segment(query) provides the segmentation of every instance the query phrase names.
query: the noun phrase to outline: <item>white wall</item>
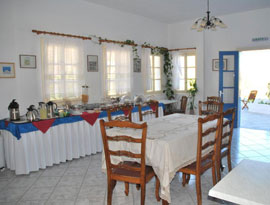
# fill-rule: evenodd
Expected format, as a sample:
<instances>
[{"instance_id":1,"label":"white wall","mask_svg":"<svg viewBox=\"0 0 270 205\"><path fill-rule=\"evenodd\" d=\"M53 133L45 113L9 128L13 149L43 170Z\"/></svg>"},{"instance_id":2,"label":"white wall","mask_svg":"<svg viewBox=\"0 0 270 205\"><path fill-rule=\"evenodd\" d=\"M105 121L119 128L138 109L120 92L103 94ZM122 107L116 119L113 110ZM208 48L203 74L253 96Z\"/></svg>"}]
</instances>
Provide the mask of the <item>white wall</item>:
<instances>
[{"instance_id":1,"label":"white wall","mask_svg":"<svg viewBox=\"0 0 270 205\"><path fill-rule=\"evenodd\" d=\"M126 13L89 3L82 0L1 0L0 5L0 62L15 62L16 70L16 79L0 79L0 119L8 116L7 108L10 101L15 98L19 101L21 114L26 113L26 107L42 100L40 71L41 73L40 42L39 37L30 31L33 29L83 35L87 36L93 34L109 39L124 40L131 39L140 44L147 42L153 45L163 46L167 46L168 33L168 25L161 23L142 17ZM85 72L86 82L90 87L90 102L97 102L101 97L101 73ZM19 66L19 54L29 54L37 56L37 69L21 69ZM101 72L102 64L102 53L101 46L94 44L89 41L85 41L87 53L84 55L98 55L99 59L99 69ZM143 93L142 80L142 73L134 73L134 91L139 94Z\"/></svg>"},{"instance_id":2,"label":"white wall","mask_svg":"<svg viewBox=\"0 0 270 205\"><path fill-rule=\"evenodd\" d=\"M225 29L219 29L216 31L211 31L199 32L189 29L195 21L188 21L180 23L170 24L169 27L169 47L197 47L197 54L198 60L197 64L198 70L197 76L199 84L199 89L205 91L198 96L199 99L204 99L208 96L214 95L218 95L218 71L212 71L212 59L218 58L218 52L221 51L238 50L244 48L270 48L270 40L265 42L252 42L252 38L257 37L270 37L270 29L269 24L270 14L270 10L268 7L267 9L263 9L246 12L223 16L218 17L223 20L228 27Z\"/></svg>"}]
</instances>

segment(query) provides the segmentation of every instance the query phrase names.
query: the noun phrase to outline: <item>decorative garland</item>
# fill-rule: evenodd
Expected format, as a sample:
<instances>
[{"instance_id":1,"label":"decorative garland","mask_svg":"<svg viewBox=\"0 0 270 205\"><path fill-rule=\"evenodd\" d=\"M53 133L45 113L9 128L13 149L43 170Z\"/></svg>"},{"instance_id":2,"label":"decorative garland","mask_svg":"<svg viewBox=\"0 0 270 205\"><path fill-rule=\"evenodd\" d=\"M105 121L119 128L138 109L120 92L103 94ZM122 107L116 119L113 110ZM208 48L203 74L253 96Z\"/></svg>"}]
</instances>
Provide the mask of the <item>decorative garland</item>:
<instances>
[{"instance_id":1,"label":"decorative garland","mask_svg":"<svg viewBox=\"0 0 270 205\"><path fill-rule=\"evenodd\" d=\"M166 80L165 88L163 91L169 100L174 99L175 99L175 94L172 85L172 71L173 67L172 62L172 58L170 54L168 49L164 47L155 47L146 42L143 42L145 43L141 45L141 47L146 48L151 48L151 53L155 55L163 55L164 57L164 61L163 70L166 77L167 82ZM96 35L91 35L92 38L98 38L100 44L103 42L116 43L121 45L121 47L125 47L123 46L128 45L132 46L133 55L135 58L139 58L137 50L138 43L137 45L134 41L135 40L117 41L104 39L100 37L94 36Z\"/></svg>"}]
</instances>

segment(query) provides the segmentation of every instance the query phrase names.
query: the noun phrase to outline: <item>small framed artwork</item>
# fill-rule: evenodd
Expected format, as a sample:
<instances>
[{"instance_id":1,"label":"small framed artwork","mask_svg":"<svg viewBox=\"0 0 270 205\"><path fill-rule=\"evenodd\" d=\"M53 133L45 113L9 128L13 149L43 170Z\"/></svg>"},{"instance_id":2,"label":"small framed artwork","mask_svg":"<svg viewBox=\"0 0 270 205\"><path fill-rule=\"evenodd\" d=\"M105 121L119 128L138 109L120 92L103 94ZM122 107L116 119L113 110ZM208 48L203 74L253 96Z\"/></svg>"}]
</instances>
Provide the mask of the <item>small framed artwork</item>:
<instances>
[{"instance_id":1,"label":"small framed artwork","mask_svg":"<svg viewBox=\"0 0 270 205\"><path fill-rule=\"evenodd\" d=\"M0 62L0 78L15 78L15 63Z\"/></svg>"},{"instance_id":2,"label":"small framed artwork","mask_svg":"<svg viewBox=\"0 0 270 205\"><path fill-rule=\"evenodd\" d=\"M34 55L19 55L20 61L20 68L28 68L35 69L36 67L36 56Z\"/></svg>"},{"instance_id":3,"label":"small framed artwork","mask_svg":"<svg viewBox=\"0 0 270 205\"><path fill-rule=\"evenodd\" d=\"M96 55L87 55L87 71L90 72L98 72L98 56Z\"/></svg>"},{"instance_id":4,"label":"small framed artwork","mask_svg":"<svg viewBox=\"0 0 270 205\"><path fill-rule=\"evenodd\" d=\"M139 58L134 58L133 61L133 71L136 72L141 72L141 59Z\"/></svg>"},{"instance_id":5,"label":"small framed artwork","mask_svg":"<svg viewBox=\"0 0 270 205\"><path fill-rule=\"evenodd\" d=\"M212 70L215 71L219 71L219 59L213 59L212 62ZM227 59L223 59L223 63L224 67L223 70L227 70Z\"/></svg>"}]
</instances>

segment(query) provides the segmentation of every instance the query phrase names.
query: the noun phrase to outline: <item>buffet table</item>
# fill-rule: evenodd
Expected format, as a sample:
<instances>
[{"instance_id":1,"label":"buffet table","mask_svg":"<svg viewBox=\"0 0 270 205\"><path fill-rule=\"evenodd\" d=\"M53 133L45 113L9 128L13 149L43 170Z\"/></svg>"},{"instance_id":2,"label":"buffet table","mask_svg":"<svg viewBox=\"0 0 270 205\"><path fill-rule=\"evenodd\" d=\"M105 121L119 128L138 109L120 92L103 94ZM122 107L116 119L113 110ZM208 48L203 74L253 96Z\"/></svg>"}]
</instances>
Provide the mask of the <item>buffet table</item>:
<instances>
[{"instance_id":1,"label":"buffet table","mask_svg":"<svg viewBox=\"0 0 270 205\"><path fill-rule=\"evenodd\" d=\"M5 159L7 168L14 170L17 175L22 174L28 174L32 171L37 171L40 169L44 169L49 166L77 158L101 152L103 148L102 139L100 132L99 121L101 119L107 120L107 111L96 113L84 113L81 115L46 120L35 122L20 123L10 122L3 120L0 121L0 129L4 138L4 143ZM132 111L132 122L138 122L139 120L138 107L134 107ZM163 104L159 104L159 116L163 116ZM118 111L111 114L115 116L123 114L123 111ZM151 109L150 107L143 107L143 111ZM150 115L146 117L149 119L154 117L154 115Z\"/></svg>"}]
</instances>

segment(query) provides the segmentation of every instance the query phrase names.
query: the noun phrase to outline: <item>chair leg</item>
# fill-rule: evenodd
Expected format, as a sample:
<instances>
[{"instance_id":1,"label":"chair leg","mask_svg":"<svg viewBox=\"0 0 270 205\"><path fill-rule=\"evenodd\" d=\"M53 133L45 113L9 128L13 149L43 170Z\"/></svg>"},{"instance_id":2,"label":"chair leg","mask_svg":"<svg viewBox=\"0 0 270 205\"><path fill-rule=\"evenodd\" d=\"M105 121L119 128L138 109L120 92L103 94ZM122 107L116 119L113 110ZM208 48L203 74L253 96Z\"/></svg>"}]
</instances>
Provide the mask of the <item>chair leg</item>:
<instances>
[{"instance_id":1,"label":"chair leg","mask_svg":"<svg viewBox=\"0 0 270 205\"><path fill-rule=\"evenodd\" d=\"M213 185L217 184L216 183L216 169L215 162L213 159L212 166L212 177ZM219 173L220 173L220 172L219 171ZM221 176L220 175L220 177L221 177Z\"/></svg>"},{"instance_id":2,"label":"chair leg","mask_svg":"<svg viewBox=\"0 0 270 205\"><path fill-rule=\"evenodd\" d=\"M186 182L186 173L182 173L182 186L185 186Z\"/></svg>"},{"instance_id":3,"label":"chair leg","mask_svg":"<svg viewBox=\"0 0 270 205\"><path fill-rule=\"evenodd\" d=\"M125 193L127 197L129 193L129 183L127 182L125 182Z\"/></svg>"},{"instance_id":4,"label":"chair leg","mask_svg":"<svg viewBox=\"0 0 270 205\"><path fill-rule=\"evenodd\" d=\"M217 171L216 169L217 173L217 178L219 182L221 179L221 167L222 167L221 163L221 159L217 159L216 163ZM213 176L213 173L212 174Z\"/></svg>"},{"instance_id":5,"label":"chair leg","mask_svg":"<svg viewBox=\"0 0 270 205\"><path fill-rule=\"evenodd\" d=\"M140 190L140 184L136 184L136 189L139 190Z\"/></svg>"},{"instance_id":6,"label":"chair leg","mask_svg":"<svg viewBox=\"0 0 270 205\"><path fill-rule=\"evenodd\" d=\"M229 149L228 152L227 157L228 167L228 171L231 171L232 170L231 159L231 154Z\"/></svg>"},{"instance_id":7,"label":"chair leg","mask_svg":"<svg viewBox=\"0 0 270 205\"><path fill-rule=\"evenodd\" d=\"M145 203L145 183L141 184L141 205L144 205Z\"/></svg>"},{"instance_id":8,"label":"chair leg","mask_svg":"<svg viewBox=\"0 0 270 205\"><path fill-rule=\"evenodd\" d=\"M201 190L201 186L200 173L197 173L196 176L196 189L197 199L197 203L198 205L202 205L202 201Z\"/></svg>"},{"instance_id":9,"label":"chair leg","mask_svg":"<svg viewBox=\"0 0 270 205\"><path fill-rule=\"evenodd\" d=\"M161 199L159 195L160 183L160 182L157 176L155 176L156 182L156 188L155 193L157 201L160 201Z\"/></svg>"},{"instance_id":10,"label":"chair leg","mask_svg":"<svg viewBox=\"0 0 270 205\"><path fill-rule=\"evenodd\" d=\"M188 184L190 180L190 174L187 174L186 180L186 184Z\"/></svg>"},{"instance_id":11,"label":"chair leg","mask_svg":"<svg viewBox=\"0 0 270 205\"><path fill-rule=\"evenodd\" d=\"M107 193L108 191L107 196L107 205L111 205L112 203L112 196L113 190L116 184L116 181L114 180L108 180L108 189Z\"/></svg>"}]
</instances>

